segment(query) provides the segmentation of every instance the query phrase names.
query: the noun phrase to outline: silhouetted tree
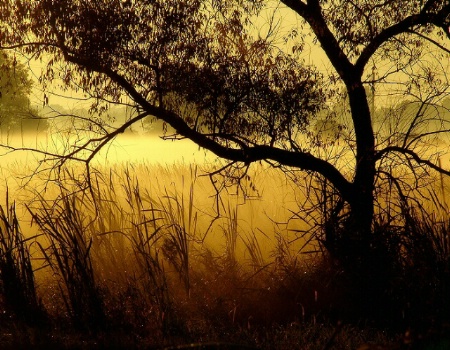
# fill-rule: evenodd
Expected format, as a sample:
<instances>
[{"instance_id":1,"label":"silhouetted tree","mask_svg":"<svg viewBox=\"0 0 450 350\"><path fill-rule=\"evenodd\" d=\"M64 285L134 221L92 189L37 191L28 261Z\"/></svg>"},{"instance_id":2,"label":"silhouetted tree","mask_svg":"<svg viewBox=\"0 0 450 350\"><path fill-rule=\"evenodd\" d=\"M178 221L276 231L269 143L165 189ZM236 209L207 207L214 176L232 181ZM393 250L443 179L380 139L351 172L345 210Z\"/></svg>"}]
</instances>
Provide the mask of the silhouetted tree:
<instances>
[{"instance_id":1,"label":"silhouetted tree","mask_svg":"<svg viewBox=\"0 0 450 350\"><path fill-rule=\"evenodd\" d=\"M31 92L32 82L28 75L28 69L14 57L10 57L4 52L0 52L0 128L5 132L36 130L43 130L48 122L39 118L31 106L29 96Z\"/></svg>"},{"instance_id":2,"label":"silhouetted tree","mask_svg":"<svg viewBox=\"0 0 450 350\"><path fill-rule=\"evenodd\" d=\"M245 165L264 160L273 165L319 174L331 184L343 200L335 211L350 210L341 238L358 259L367 260L373 241L374 196L377 168L388 155L395 154L407 163L425 166L449 174L426 157L421 157L409 142L385 143L377 142L371 110L373 103L366 93L366 87L380 86L386 94L415 97L426 110L448 91L448 82L438 76L444 73L443 58L448 59L450 3L440 0L351 1L333 0L233 1L195 0L191 1L53 0L29 1L5 0L0 3L0 40L3 47L19 49L38 58L52 57L41 78L50 81L55 78L57 68L65 86L83 90L97 98L97 109L101 111L101 101L120 103L129 97L138 113L119 128L106 129L98 118L93 118L93 130L102 133L65 156L73 159L78 152L90 150L86 163L109 141L132 124L150 115L172 127L177 133L166 138L188 138L233 164L240 163ZM339 91L344 91L346 109L350 117L348 139L354 149L354 169L344 171L333 162L322 158L315 150L314 121L317 115L339 99ZM326 54L332 70L326 78L313 66L305 63L303 52L309 37ZM298 20L281 43L276 30L289 25L287 18L267 15L279 2ZM420 113L409 123L409 135L419 125ZM393 89L389 85L391 76L403 78ZM257 25L263 16L268 19L261 28ZM444 122L440 131L448 129Z\"/></svg>"}]
</instances>

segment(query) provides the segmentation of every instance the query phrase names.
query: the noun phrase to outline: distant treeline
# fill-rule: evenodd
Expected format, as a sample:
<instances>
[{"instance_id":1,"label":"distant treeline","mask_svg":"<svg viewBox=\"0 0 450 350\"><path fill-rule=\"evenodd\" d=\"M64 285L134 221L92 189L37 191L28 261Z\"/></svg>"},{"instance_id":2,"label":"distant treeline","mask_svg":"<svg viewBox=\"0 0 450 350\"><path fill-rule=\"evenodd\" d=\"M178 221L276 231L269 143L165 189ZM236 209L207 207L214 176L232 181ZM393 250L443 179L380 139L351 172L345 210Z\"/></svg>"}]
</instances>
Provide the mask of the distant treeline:
<instances>
[{"instance_id":1,"label":"distant treeline","mask_svg":"<svg viewBox=\"0 0 450 350\"><path fill-rule=\"evenodd\" d=\"M76 124L86 122L86 118L93 114L88 107L83 107L77 106L73 108L68 108L58 104L52 104L42 107L35 107L35 114L23 118L17 119L14 124L7 127L9 131L14 132L27 131L25 132L36 131L41 132L46 130L53 125L60 129L62 125L66 128ZM102 113L101 118L105 124L112 128L120 126L128 120L136 115L136 111L130 107L119 105L110 105L106 112ZM141 123L133 124L134 125L125 131L143 134L154 134L161 135L165 131L170 133L174 131L170 128L167 128L163 122L150 116L143 119Z\"/></svg>"}]
</instances>

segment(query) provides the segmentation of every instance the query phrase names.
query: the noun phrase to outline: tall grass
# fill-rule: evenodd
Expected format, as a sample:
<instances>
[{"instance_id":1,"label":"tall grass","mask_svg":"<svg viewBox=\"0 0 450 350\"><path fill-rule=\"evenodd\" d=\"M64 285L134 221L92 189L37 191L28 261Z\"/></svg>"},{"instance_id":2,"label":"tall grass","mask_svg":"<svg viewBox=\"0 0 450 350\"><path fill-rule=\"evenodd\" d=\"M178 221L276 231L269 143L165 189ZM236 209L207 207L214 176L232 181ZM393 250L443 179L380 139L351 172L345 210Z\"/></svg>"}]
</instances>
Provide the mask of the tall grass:
<instances>
[{"instance_id":1,"label":"tall grass","mask_svg":"<svg viewBox=\"0 0 450 350\"><path fill-rule=\"evenodd\" d=\"M96 278L91 256L93 237L88 235L86 228L89 218L82 210L80 202L87 199L82 196L80 197L61 188L60 197L50 203L41 197L39 202L40 206L37 210L30 209L32 219L38 226L46 241L46 245L39 243L43 255L48 265L59 279L58 284L67 311L76 328L96 331L104 324L105 316L102 297Z\"/></svg>"},{"instance_id":2,"label":"tall grass","mask_svg":"<svg viewBox=\"0 0 450 350\"><path fill-rule=\"evenodd\" d=\"M138 280L145 295L145 300L149 300L147 307L153 307L156 311L157 322L160 326L163 334L169 333L175 317L173 313L172 302L163 260L164 245L168 245L164 230L165 228L163 213L161 209L155 207L155 203L150 199L149 203L142 198L138 181L135 182L127 170L124 175L125 179L123 187L126 195L125 199L131 211L131 226L127 238L130 240L132 249L134 253L139 274ZM175 236L173 242L179 236Z\"/></svg>"},{"instance_id":3,"label":"tall grass","mask_svg":"<svg viewBox=\"0 0 450 350\"><path fill-rule=\"evenodd\" d=\"M27 274L18 279L28 287L38 260L27 251L29 242L35 242L46 263L42 269L50 272L39 281L42 285L55 283L58 288L51 298L42 295L47 307L61 303L65 310L56 309L50 317L67 313L72 323L83 333L93 334L113 331L133 339L132 347L155 345L172 345L178 342L203 341L229 341L266 348L275 348L282 343L286 349L315 343L315 348L324 348L330 340L345 343L345 335L336 334L334 326L339 321L362 323L370 321L376 308L379 325L386 326L398 322L402 327L413 326L421 316L446 321L450 308L445 296L449 293L450 226L448 216L426 215L425 209L397 205L395 215L387 216L380 210L375 227L382 265L376 265L367 280L382 278L382 288L375 289L370 311L358 295L362 281L352 276L324 249L320 240L327 233L317 211L323 201L322 194L333 196L319 183L305 195L286 186L284 180L253 175L256 185L261 187L261 200L222 194L218 216L214 189L199 173L197 167L150 168L139 164L93 174L89 180L67 171L52 193L35 194L28 208L40 236L29 240L18 234L18 220L14 213L0 211L0 219L11 224L2 233L4 237L17 237L17 241L5 241L5 247L18 247L23 257L12 260L11 266L26 266ZM354 346L369 340L350 327L343 327L353 338L346 343ZM41 288L34 292L37 300L46 289ZM283 212L278 196L287 204ZM329 206L322 206L330 218ZM340 216L334 222L341 228ZM265 211L251 211L264 206ZM15 249L2 248L6 253Z\"/></svg>"},{"instance_id":4,"label":"tall grass","mask_svg":"<svg viewBox=\"0 0 450 350\"><path fill-rule=\"evenodd\" d=\"M0 205L0 295L6 309L11 315L19 320L32 324L40 323L44 320L45 314L37 293L30 249L30 243L35 237L25 237L20 227L16 212L16 203L9 203L9 194L7 190L6 195L6 209Z\"/></svg>"}]
</instances>

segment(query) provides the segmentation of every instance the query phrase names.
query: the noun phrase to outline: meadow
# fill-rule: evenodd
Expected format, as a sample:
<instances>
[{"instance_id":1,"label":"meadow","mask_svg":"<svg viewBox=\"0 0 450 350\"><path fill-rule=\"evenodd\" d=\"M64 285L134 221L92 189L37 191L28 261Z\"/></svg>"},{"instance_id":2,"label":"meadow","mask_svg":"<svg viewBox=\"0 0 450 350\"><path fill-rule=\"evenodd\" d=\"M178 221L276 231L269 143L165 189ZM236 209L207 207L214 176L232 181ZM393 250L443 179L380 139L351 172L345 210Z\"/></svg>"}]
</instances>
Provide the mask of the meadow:
<instances>
[{"instance_id":1,"label":"meadow","mask_svg":"<svg viewBox=\"0 0 450 350\"><path fill-rule=\"evenodd\" d=\"M378 232L392 248L401 250L394 258L376 307L368 309L358 294L359 282L347 274L326 251L321 242L323 231L322 214L317 206L323 192L323 182L259 165L244 173L233 173L224 187L221 177L208 177L209 166L178 163L167 165L134 162L95 166L89 180L80 166L67 166L52 179L45 172L9 181L5 186L6 195L0 211L0 323L0 348L83 349L111 348L142 349L181 348L182 344L203 344L201 348L239 349L244 348L277 349L368 349L374 344L415 348L441 340L448 327L450 304L446 297L450 291L450 225L445 206L447 187L439 177L436 186L441 210L434 208L430 216L420 209L403 220L386 219L386 204L378 215Z\"/></svg>"}]
</instances>

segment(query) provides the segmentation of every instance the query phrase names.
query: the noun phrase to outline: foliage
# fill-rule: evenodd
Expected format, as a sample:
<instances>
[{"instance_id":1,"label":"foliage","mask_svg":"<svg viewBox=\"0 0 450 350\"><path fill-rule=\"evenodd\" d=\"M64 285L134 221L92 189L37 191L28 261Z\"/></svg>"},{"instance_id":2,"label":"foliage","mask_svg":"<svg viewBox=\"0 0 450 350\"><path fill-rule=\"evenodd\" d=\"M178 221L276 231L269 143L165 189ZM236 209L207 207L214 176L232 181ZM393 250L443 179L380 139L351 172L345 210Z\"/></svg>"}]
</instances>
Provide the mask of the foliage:
<instances>
[{"instance_id":1,"label":"foliage","mask_svg":"<svg viewBox=\"0 0 450 350\"><path fill-rule=\"evenodd\" d=\"M6 210L0 205L0 297L9 316L30 324L35 324L44 321L45 315L42 305L38 298L36 287L29 242L36 237L25 238L19 224L19 220L16 214L16 205L14 201L10 206L8 191L6 197Z\"/></svg>"},{"instance_id":2,"label":"foliage","mask_svg":"<svg viewBox=\"0 0 450 350\"><path fill-rule=\"evenodd\" d=\"M41 206L38 211L31 212L33 221L38 225L42 234L48 242L46 246L38 243L46 263L59 278L58 284L67 312L76 328L97 331L105 325L105 318L102 297L96 281L90 252L93 238L88 236L85 229L86 218L78 208L80 199L75 196L67 195L61 187L60 198L54 201L52 205L48 205L41 196Z\"/></svg>"},{"instance_id":3,"label":"foliage","mask_svg":"<svg viewBox=\"0 0 450 350\"><path fill-rule=\"evenodd\" d=\"M32 87L32 83L29 77L28 67L18 61L16 57L10 57L4 52L0 52L0 125L3 132L10 132L36 130L40 131L44 129L47 122L39 118L36 112L31 107L29 97Z\"/></svg>"},{"instance_id":4,"label":"foliage","mask_svg":"<svg viewBox=\"0 0 450 350\"><path fill-rule=\"evenodd\" d=\"M210 133L226 142L241 138L234 130L237 124L243 133L241 143L247 138L272 143L284 143L301 130L308 121L308 116L319 108L322 100L318 74L301 64L294 56L279 50L266 40L253 38L247 33L242 22L248 16L243 9L222 7L218 10L205 1L181 2L157 2L152 4L117 1L103 3L71 2L69 11L67 2L45 1L36 6L24 2L17 9L18 30L28 30L20 25L20 18L41 16L40 24L33 34L40 40L53 43L45 49L57 56L50 61L45 78L48 82L55 78L55 64L59 59L73 57L95 65L87 70L81 65L68 65L59 73L66 84L71 85L75 80L77 85L101 99L107 98L119 103L124 94L123 88L116 79L127 82L134 92L150 104L177 113L189 127L199 132ZM100 73L107 67L109 72L114 72L115 79ZM61 43L63 51L55 50ZM179 106L190 106L187 111ZM146 114L155 114L145 109ZM35 51L31 46L27 51Z\"/></svg>"}]
</instances>

